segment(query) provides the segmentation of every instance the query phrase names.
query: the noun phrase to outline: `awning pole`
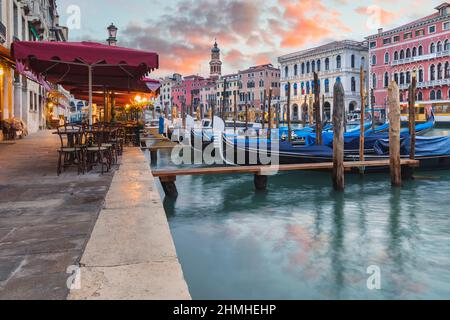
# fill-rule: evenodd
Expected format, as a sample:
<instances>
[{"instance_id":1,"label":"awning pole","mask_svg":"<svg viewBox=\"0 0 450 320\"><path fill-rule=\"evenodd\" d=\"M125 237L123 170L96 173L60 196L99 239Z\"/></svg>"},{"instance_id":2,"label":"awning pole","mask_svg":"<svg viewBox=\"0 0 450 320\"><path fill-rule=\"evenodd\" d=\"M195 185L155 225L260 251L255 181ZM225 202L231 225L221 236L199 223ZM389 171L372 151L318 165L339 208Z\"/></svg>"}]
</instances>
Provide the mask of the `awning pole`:
<instances>
[{"instance_id":1,"label":"awning pole","mask_svg":"<svg viewBox=\"0 0 450 320\"><path fill-rule=\"evenodd\" d=\"M93 122L93 118L92 110L93 112L92 99L93 94L92 89L92 66L90 65L88 66L89 80L89 125L92 126Z\"/></svg>"}]
</instances>

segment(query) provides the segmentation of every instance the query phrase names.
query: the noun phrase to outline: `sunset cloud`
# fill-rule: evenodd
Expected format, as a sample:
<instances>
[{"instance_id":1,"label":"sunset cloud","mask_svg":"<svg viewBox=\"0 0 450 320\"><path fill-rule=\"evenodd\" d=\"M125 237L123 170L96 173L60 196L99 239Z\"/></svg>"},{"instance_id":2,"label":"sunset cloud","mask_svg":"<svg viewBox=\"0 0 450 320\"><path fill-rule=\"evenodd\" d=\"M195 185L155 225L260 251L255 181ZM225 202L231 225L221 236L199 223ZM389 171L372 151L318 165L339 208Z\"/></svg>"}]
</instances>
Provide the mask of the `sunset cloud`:
<instances>
[{"instance_id":1,"label":"sunset cloud","mask_svg":"<svg viewBox=\"0 0 450 320\"><path fill-rule=\"evenodd\" d=\"M78 0L82 15L82 29L69 31L70 38L75 41L88 40L104 42L106 38L106 27L113 21L119 28L118 45L158 52L160 59L160 67L155 76L173 73L209 75L210 50L216 37L222 54L223 73L232 73L260 63L271 63L277 66L277 57L284 54L305 49L334 40L349 39L363 41L364 37L375 32L377 27L367 25L368 15L367 8L374 5L380 8L380 27L389 28L406 23L418 18L434 13L434 8L443 0L362 0L357 3L347 0L158 0L98 0L94 1ZM62 25L68 18L65 10L75 2L71 0L57 0Z\"/></svg>"}]
</instances>

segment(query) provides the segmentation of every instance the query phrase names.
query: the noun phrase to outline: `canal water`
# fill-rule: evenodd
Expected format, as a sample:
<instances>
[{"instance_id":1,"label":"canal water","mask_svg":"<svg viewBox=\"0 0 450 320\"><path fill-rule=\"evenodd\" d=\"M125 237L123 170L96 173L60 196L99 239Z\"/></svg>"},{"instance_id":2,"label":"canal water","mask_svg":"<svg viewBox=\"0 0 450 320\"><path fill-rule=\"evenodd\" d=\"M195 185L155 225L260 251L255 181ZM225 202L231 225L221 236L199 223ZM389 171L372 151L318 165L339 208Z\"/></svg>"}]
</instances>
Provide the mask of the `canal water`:
<instances>
[{"instance_id":1,"label":"canal water","mask_svg":"<svg viewBox=\"0 0 450 320\"><path fill-rule=\"evenodd\" d=\"M450 299L450 171L431 172L418 172L416 180L406 182L401 189L391 188L389 176L385 174L366 175L363 179L357 175L346 175L346 192L340 193L332 191L330 173L307 172L285 173L269 178L268 191L255 193L252 175L177 177L179 196L176 200L166 199L160 190L181 265L193 299ZM160 152L157 168L172 167L168 152ZM373 270L380 271L380 289L370 290L366 282L377 284ZM438 130L432 134L450 134L447 130Z\"/></svg>"}]
</instances>

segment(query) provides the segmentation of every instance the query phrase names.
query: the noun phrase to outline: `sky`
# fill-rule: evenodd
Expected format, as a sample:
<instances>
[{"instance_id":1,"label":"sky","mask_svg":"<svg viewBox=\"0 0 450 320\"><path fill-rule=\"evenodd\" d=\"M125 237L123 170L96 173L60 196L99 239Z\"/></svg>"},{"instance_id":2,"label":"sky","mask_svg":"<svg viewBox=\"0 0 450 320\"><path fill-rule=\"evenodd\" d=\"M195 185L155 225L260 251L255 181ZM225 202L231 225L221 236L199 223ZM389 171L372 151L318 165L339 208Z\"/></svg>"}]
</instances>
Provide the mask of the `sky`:
<instances>
[{"instance_id":1,"label":"sky","mask_svg":"<svg viewBox=\"0 0 450 320\"><path fill-rule=\"evenodd\" d=\"M60 16L60 24L69 26L69 41L96 41L105 43L108 36L106 28L113 22L118 28L118 45L149 51L158 52L160 59L160 69L152 76L161 77L176 72L185 75L197 74L205 76L209 73L210 50L216 38L221 50L223 65L223 74L233 73L253 65L271 63L278 67L277 56L306 49L332 41L347 39L361 41L367 36L376 33L378 28L382 27L386 30L434 13L434 8L445 0L366 0L357 1L347 0L94 0L57 0L58 9Z\"/></svg>"}]
</instances>

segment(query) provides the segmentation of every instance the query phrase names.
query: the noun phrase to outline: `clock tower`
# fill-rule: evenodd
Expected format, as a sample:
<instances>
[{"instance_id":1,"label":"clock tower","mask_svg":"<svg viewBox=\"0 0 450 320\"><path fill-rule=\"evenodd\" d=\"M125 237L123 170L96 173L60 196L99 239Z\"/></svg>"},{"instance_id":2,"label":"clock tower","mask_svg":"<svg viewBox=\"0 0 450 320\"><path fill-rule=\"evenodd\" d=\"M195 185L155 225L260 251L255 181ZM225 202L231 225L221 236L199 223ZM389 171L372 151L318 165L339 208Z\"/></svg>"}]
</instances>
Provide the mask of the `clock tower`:
<instances>
[{"instance_id":1,"label":"clock tower","mask_svg":"<svg viewBox=\"0 0 450 320\"><path fill-rule=\"evenodd\" d=\"M220 50L216 41L215 42L213 47L211 50L210 72L210 77L213 78L218 78L220 77L222 73L221 71L222 63L220 59Z\"/></svg>"}]
</instances>

